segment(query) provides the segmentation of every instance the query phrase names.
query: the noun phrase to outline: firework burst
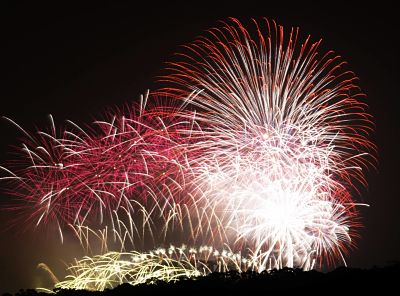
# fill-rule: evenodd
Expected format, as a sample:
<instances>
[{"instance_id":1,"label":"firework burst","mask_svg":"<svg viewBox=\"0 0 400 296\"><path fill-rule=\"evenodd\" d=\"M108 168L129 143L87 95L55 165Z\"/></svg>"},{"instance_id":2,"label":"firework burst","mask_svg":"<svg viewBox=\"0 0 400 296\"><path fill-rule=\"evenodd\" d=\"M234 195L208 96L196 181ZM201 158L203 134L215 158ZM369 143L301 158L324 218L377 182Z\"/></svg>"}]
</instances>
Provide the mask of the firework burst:
<instances>
[{"instance_id":1,"label":"firework burst","mask_svg":"<svg viewBox=\"0 0 400 296\"><path fill-rule=\"evenodd\" d=\"M56 283L55 288L96 290L101 291L107 288L112 288L124 283L135 285L146 283L153 283L160 280L166 282L175 281L185 278L204 276L214 271L224 272L230 270L245 271L252 268L253 262L244 258L238 253L233 253L230 249L217 250L210 246L202 246L198 248L190 248L185 245L178 247L171 245L167 248L158 248L148 252L108 252L104 254L91 257L88 256L76 261L68 267L69 275L62 281ZM55 278L49 268L41 263L51 276Z\"/></svg>"},{"instance_id":2,"label":"firework burst","mask_svg":"<svg viewBox=\"0 0 400 296\"><path fill-rule=\"evenodd\" d=\"M176 133L177 125L182 130L193 123L173 121L174 107L160 106L153 102L151 110L147 110L147 96L144 96L139 106L122 109L107 113L104 120L95 121L93 125L82 128L70 121L67 128L58 133L51 115L51 131L38 131L36 136L30 135L21 128L26 137L23 141L20 159L10 164L11 169L1 168L8 174L3 179L13 182L8 193L16 197L16 203L10 208L27 214L19 216L34 222L36 226L40 224L56 224L62 235L62 225L102 222L114 223L115 213L122 209L131 213L143 212L144 219L150 223L150 213L168 216L168 200L163 200L160 191L165 191L167 187L180 186L177 180L182 173L181 161L177 161L179 155L179 148L184 138Z\"/></svg>"},{"instance_id":3,"label":"firework burst","mask_svg":"<svg viewBox=\"0 0 400 296\"><path fill-rule=\"evenodd\" d=\"M197 201L191 212L198 213L200 204L203 210L197 222L201 229L209 229L209 241L228 241L240 249L246 247L256 256L260 256L265 267L295 267L312 268L314 261L333 263L338 257L344 260L343 254L353 245L353 239L359 226L356 205L352 195L359 184L366 185L364 171L374 164L375 147L369 140L369 134L373 127L370 116L365 110L367 106L358 99L362 96L356 83L357 78L349 71L345 70L345 63L331 51L321 56L317 52L320 42L311 43L308 36L301 44L298 29L294 29L285 37L283 28L266 20L259 23L253 22L254 31L249 31L235 18L219 27L208 31L208 35L187 46L179 61L170 64L169 75L161 79L172 86L161 91L178 99L184 99L191 109L196 111L196 120L203 127L195 147L187 148L203 151L196 159L189 158L193 189L188 189Z\"/></svg>"}]
</instances>

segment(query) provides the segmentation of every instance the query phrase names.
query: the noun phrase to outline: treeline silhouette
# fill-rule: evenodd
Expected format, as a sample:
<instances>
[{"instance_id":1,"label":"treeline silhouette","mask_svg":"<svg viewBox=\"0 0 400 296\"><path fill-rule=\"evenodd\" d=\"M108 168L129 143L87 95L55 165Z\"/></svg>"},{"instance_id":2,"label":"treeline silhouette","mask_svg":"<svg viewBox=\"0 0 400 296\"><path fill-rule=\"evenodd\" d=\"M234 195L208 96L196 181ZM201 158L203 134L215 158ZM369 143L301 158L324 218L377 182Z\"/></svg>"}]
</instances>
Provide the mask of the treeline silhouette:
<instances>
[{"instance_id":1,"label":"treeline silhouette","mask_svg":"<svg viewBox=\"0 0 400 296\"><path fill-rule=\"evenodd\" d=\"M397 294L400 286L400 262L386 267L375 267L371 269L361 269L341 267L327 273L286 268L259 273L250 271L241 273L234 271L223 273L214 272L205 277L191 278L183 278L179 281L167 283L163 281L151 280L152 284L143 284L135 286L125 283L113 289L107 289L103 291L70 290L54 289L58 296L74 296L78 295L89 296L134 295L203 295L207 296L219 294L224 295L265 295L273 293L286 294L303 293L308 295L339 294L346 294L350 292L381 293L390 292L390 294ZM15 296L43 296L48 294L31 289L18 291ZM6 293L2 296L9 296L12 294Z\"/></svg>"}]
</instances>

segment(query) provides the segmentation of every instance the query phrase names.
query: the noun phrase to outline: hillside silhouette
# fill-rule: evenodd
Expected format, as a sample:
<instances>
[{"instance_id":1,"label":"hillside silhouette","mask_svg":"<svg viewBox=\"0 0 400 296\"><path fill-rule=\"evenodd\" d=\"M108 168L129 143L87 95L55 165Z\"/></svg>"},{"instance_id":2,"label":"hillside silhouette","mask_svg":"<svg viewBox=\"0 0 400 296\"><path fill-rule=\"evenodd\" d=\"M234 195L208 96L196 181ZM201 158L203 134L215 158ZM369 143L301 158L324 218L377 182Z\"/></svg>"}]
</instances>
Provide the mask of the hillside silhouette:
<instances>
[{"instance_id":1,"label":"hillside silhouette","mask_svg":"<svg viewBox=\"0 0 400 296\"><path fill-rule=\"evenodd\" d=\"M362 269L341 267L327 273L286 268L259 273L250 271L241 273L234 271L223 273L214 272L205 277L191 278L183 278L179 281L167 283L163 281L156 281L152 284L143 284L135 286L128 284L123 284L113 289L107 289L103 291L69 290L55 289L56 294L62 296L85 295L89 296L128 295L208 295L266 295L271 293L288 294L294 295L298 293L312 295L355 292L376 292L380 293L389 292L395 295L399 289L400 273L400 262L386 267L375 267L371 269ZM42 295L50 295L33 289L19 291L15 295L19 296ZM2 296L9 296L12 294L6 293Z\"/></svg>"}]
</instances>

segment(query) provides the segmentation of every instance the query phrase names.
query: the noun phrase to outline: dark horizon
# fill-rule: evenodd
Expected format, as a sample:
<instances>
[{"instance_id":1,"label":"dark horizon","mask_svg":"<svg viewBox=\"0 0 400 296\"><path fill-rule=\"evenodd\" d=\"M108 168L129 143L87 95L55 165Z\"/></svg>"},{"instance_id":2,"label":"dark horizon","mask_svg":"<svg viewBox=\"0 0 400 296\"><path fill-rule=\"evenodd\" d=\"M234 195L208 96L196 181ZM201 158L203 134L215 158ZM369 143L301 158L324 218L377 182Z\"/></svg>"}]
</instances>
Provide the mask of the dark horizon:
<instances>
[{"instance_id":1,"label":"dark horizon","mask_svg":"<svg viewBox=\"0 0 400 296\"><path fill-rule=\"evenodd\" d=\"M400 203L396 188L397 172L400 161L397 145L400 132L398 115L400 104L398 97L399 66L397 37L400 26L395 7L380 2L377 7L367 5L352 7L339 3L330 10L317 5L308 5L289 8L284 4L271 6L267 4L245 3L243 7L222 2L219 7L204 5L194 8L187 4L172 3L170 7L150 7L146 10L127 4L70 7L38 5L32 3L18 4L7 0L0 11L2 44L1 67L3 76L1 91L1 116L7 116L31 132L35 127L44 128L48 127L48 114L52 114L59 127L68 119L82 124L89 123L107 108L135 101L148 89L153 90L159 86L157 79L165 65L182 46L192 41L206 30L229 16L233 16L245 21L258 15L274 19L287 30L298 26L303 36L311 35L312 40L324 39L319 52L331 50L342 56L359 78L359 84L367 96L364 101L370 106L368 110L374 117L376 128L373 138L378 147L378 169L368 173L369 190L361 190L359 201L370 204L370 208L361 208L363 227L360 231L360 238L356 242L357 247L345 258L350 267L369 268L376 266L385 266L400 261L400 230L398 222ZM16 291L21 288L33 288L42 281L43 275L36 267L37 263L44 262L55 268L56 273L61 274L62 261L69 262L79 250L68 233L62 246L56 233L49 231L35 230L27 224L18 228L8 229L9 213L0 210L0 222L2 226L0 251L3 270L0 280L0 293ZM5 120L0 120L0 166L13 157L12 145L18 145L21 134ZM9 198L0 190L0 203L5 204Z\"/></svg>"},{"instance_id":2,"label":"dark horizon","mask_svg":"<svg viewBox=\"0 0 400 296\"><path fill-rule=\"evenodd\" d=\"M173 295L203 295L209 293L215 294L240 295L251 293L278 293L282 295L289 295L306 290L308 295L318 295L327 287L333 287L339 282L341 288L345 287L346 292L365 293L372 293L370 291L391 292L397 289L396 280L400 274L400 265L396 264L385 267L366 270L350 268L339 268L327 273L321 273L315 270L305 271L298 269L285 268L261 273L249 271L240 273L235 270L223 273L215 272L203 277L191 278L182 277L177 282L165 282L154 279L150 279L144 283L133 286L127 283L123 283L113 288L106 288L102 291L93 291L74 289L55 289L57 295L100 295L158 295L162 294ZM38 295L45 296L49 294L31 289L17 291L16 296L34 296Z\"/></svg>"}]
</instances>

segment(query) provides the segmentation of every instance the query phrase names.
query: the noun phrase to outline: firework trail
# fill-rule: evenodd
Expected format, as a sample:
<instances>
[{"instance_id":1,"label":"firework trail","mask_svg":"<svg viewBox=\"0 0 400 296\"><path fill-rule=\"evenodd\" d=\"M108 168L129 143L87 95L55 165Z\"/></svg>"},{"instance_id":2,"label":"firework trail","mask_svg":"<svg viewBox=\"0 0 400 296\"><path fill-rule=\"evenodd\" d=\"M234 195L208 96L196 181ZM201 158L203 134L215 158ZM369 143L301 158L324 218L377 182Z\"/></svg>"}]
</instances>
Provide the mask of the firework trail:
<instances>
[{"instance_id":1,"label":"firework trail","mask_svg":"<svg viewBox=\"0 0 400 296\"><path fill-rule=\"evenodd\" d=\"M51 270L45 263L40 263L37 265L37 269L41 269L45 271L49 276L54 286L58 283L59 283L59 281L58 279Z\"/></svg>"},{"instance_id":2,"label":"firework trail","mask_svg":"<svg viewBox=\"0 0 400 296\"><path fill-rule=\"evenodd\" d=\"M262 261L265 267L299 267L310 269L315 260L318 264L332 263L339 258L345 263L343 256L353 244L353 239L359 226L358 214L352 192L357 191L358 185L366 186L365 169L374 165L375 146L368 139L373 127L370 116L365 110L367 106L358 99L362 96L356 83L357 79L352 72L345 70L345 63L331 51L321 56L317 52L320 42L311 43L308 36L301 44L298 29L292 29L286 37L282 27L268 21L253 22L254 31L249 31L235 18L219 27L209 30L207 35L186 46L186 50L168 68L169 74L161 80L172 87L161 89L162 93L186 101L190 110L196 110L196 121L203 127L201 132L192 134L198 138L196 146L186 148L203 151L194 159L188 157L193 190L188 186L190 194L197 197L192 209L193 217L202 207L201 216L196 222L202 230L208 229L208 239L212 242L222 241L235 245L237 249L247 248ZM190 119L192 113L182 114Z\"/></svg>"}]
</instances>

